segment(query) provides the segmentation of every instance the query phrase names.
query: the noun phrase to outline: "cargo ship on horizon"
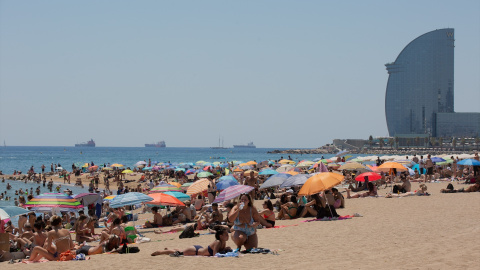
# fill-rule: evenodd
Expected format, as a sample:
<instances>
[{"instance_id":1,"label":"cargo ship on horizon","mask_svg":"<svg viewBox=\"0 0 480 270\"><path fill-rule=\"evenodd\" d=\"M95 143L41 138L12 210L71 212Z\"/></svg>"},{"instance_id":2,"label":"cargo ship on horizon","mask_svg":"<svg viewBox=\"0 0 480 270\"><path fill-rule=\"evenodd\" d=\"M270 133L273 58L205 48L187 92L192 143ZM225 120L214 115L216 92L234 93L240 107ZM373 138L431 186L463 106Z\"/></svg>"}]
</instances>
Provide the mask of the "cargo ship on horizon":
<instances>
[{"instance_id":1,"label":"cargo ship on horizon","mask_svg":"<svg viewBox=\"0 0 480 270\"><path fill-rule=\"evenodd\" d=\"M165 141L160 141L157 143L149 144L145 144L145 147L150 147L165 148L166 146L166 145Z\"/></svg>"},{"instance_id":2,"label":"cargo ship on horizon","mask_svg":"<svg viewBox=\"0 0 480 270\"><path fill-rule=\"evenodd\" d=\"M83 143L75 144L75 147L95 147L96 145L93 139L91 139L91 140L85 143Z\"/></svg>"},{"instance_id":3,"label":"cargo ship on horizon","mask_svg":"<svg viewBox=\"0 0 480 270\"><path fill-rule=\"evenodd\" d=\"M233 145L234 148L256 148L256 146L252 143L254 142L251 142L246 145Z\"/></svg>"}]
</instances>

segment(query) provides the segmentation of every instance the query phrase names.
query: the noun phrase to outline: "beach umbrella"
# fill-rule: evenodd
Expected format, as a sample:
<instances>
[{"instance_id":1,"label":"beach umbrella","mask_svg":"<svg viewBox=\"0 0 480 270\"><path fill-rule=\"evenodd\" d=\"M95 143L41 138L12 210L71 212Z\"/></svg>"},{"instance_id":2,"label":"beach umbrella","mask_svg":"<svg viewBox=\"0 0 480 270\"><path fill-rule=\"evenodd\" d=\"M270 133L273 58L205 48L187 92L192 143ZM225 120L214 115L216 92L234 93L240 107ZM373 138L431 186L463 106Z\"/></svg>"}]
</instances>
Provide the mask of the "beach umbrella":
<instances>
[{"instance_id":1,"label":"beach umbrella","mask_svg":"<svg viewBox=\"0 0 480 270\"><path fill-rule=\"evenodd\" d=\"M110 167L105 167L103 168L101 169L103 170L114 170Z\"/></svg>"},{"instance_id":2,"label":"beach umbrella","mask_svg":"<svg viewBox=\"0 0 480 270\"><path fill-rule=\"evenodd\" d=\"M213 176L213 174L209 172L201 172L197 174L197 177L200 178L205 178L209 176Z\"/></svg>"},{"instance_id":3,"label":"beach umbrella","mask_svg":"<svg viewBox=\"0 0 480 270\"><path fill-rule=\"evenodd\" d=\"M252 165L251 166L257 165L257 162L252 160L253 161L249 161L245 163L248 165Z\"/></svg>"},{"instance_id":4,"label":"beach umbrella","mask_svg":"<svg viewBox=\"0 0 480 270\"><path fill-rule=\"evenodd\" d=\"M291 175L284 173L278 173L280 174L273 175L268 178L259 188L259 189L263 189L272 187L279 186L284 182L288 179L287 178L291 177Z\"/></svg>"},{"instance_id":5,"label":"beach umbrella","mask_svg":"<svg viewBox=\"0 0 480 270\"><path fill-rule=\"evenodd\" d=\"M293 171L288 171L284 173L287 174L292 175L290 176L301 174L299 172L295 171L291 170Z\"/></svg>"},{"instance_id":6,"label":"beach umbrella","mask_svg":"<svg viewBox=\"0 0 480 270\"><path fill-rule=\"evenodd\" d=\"M17 216L26 214L32 211L20 207L14 206L0 206L0 219L9 219Z\"/></svg>"},{"instance_id":7,"label":"beach umbrella","mask_svg":"<svg viewBox=\"0 0 480 270\"><path fill-rule=\"evenodd\" d=\"M149 171L153 169L153 167L145 167L141 170L144 171Z\"/></svg>"},{"instance_id":8,"label":"beach umbrella","mask_svg":"<svg viewBox=\"0 0 480 270\"><path fill-rule=\"evenodd\" d=\"M275 170L269 169L265 169L267 170L263 170L259 172L259 175L272 175L280 173Z\"/></svg>"},{"instance_id":9,"label":"beach umbrella","mask_svg":"<svg viewBox=\"0 0 480 270\"><path fill-rule=\"evenodd\" d=\"M238 181L232 177L234 179L225 179L217 183L216 186L218 190L223 190L231 186L238 185L239 185Z\"/></svg>"},{"instance_id":10,"label":"beach umbrella","mask_svg":"<svg viewBox=\"0 0 480 270\"><path fill-rule=\"evenodd\" d=\"M100 197L100 195L96 193L81 193L72 197L76 199L79 201L83 202L83 205L86 206L96 202Z\"/></svg>"},{"instance_id":11,"label":"beach umbrella","mask_svg":"<svg viewBox=\"0 0 480 270\"><path fill-rule=\"evenodd\" d=\"M392 169L396 169L398 171L407 171L407 168L404 166L398 163L394 162L386 162L381 165L377 167L378 172L379 171L388 172Z\"/></svg>"},{"instance_id":12,"label":"beach umbrella","mask_svg":"<svg viewBox=\"0 0 480 270\"><path fill-rule=\"evenodd\" d=\"M183 190L187 190L189 186L190 187L193 183L194 182L190 182L182 184L181 189Z\"/></svg>"},{"instance_id":13,"label":"beach umbrella","mask_svg":"<svg viewBox=\"0 0 480 270\"><path fill-rule=\"evenodd\" d=\"M308 179L308 178L312 176L308 174L300 174L289 177L285 182L283 182L280 186L280 188L286 188L294 186L300 186L304 184Z\"/></svg>"},{"instance_id":14,"label":"beach umbrella","mask_svg":"<svg viewBox=\"0 0 480 270\"><path fill-rule=\"evenodd\" d=\"M96 165L92 166L91 166L87 169L90 171L96 171L99 167Z\"/></svg>"},{"instance_id":15,"label":"beach umbrella","mask_svg":"<svg viewBox=\"0 0 480 270\"><path fill-rule=\"evenodd\" d=\"M457 165L472 166L480 166L480 161L478 161L474 159L466 159L462 160L458 162L457 161Z\"/></svg>"},{"instance_id":16,"label":"beach umbrella","mask_svg":"<svg viewBox=\"0 0 480 270\"><path fill-rule=\"evenodd\" d=\"M288 171L292 169L293 168L295 167L291 165L283 165L276 170L276 171L280 173L283 173Z\"/></svg>"},{"instance_id":17,"label":"beach umbrella","mask_svg":"<svg viewBox=\"0 0 480 270\"><path fill-rule=\"evenodd\" d=\"M231 200L241 195L241 194L248 193L254 189L255 188L250 186L244 185L235 185L227 188L220 192L213 202L216 203L223 202L229 200Z\"/></svg>"},{"instance_id":18,"label":"beach umbrella","mask_svg":"<svg viewBox=\"0 0 480 270\"><path fill-rule=\"evenodd\" d=\"M365 177L368 177L368 180L371 182L376 181L382 178L382 176L381 175L374 172L365 172L355 177L355 180L361 182L365 182Z\"/></svg>"},{"instance_id":19,"label":"beach umbrella","mask_svg":"<svg viewBox=\"0 0 480 270\"><path fill-rule=\"evenodd\" d=\"M179 188L183 185L177 182L168 182L168 184L175 186Z\"/></svg>"},{"instance_id":20,"label":"beach umbrella","mask_svg":"<svg viewBox=\"0 0 480 270\"><path fill-rule=\"evenodd\" d=\"M255 177L256 176L258 175L258 172L253 170L248 170L243 172L244 176L249 176L251 172L253 172Z\"/></svg>"},{"instance_id":21,"label":"beach umbrella","mask_svg":"<svg viewBox=\"0 0 480 270\"><path fill-rule=\"evenodd\" d=\"M185 206L185 204L175 197L173 196L162 193L156 193L152 194L147 195L153 199L154 200L149 201L147 205L153 205L172 206Z\"/></svg>"},{"instance_id":22,"label":"beach umbrella","mask_svg":"<svg viewBox=\"0 0 480 270\"><path fill-rule=\"evenodd\" d=\"M43 194L36 196L31 200L24 205L28 208L32 208L35 210L51 210L52 208L69 209L78 209L83 207L79 201L72 197L66 194L62 193L43 193Z\"/></svg>"},{"instance_id":23,"label":"beach umbrella","mask_svg":"<svg viewBox=\"0 0 480 270\"><path fill-rule=\"evenodd\" d=\"M357 162L349 162L342 165L337 169L340 170L354 170L367 169L364 165Z\"/></svg>"},{"instance_id":24,"label":"beach umbrella","mask_svg":"<svg viewBox=\"0 0 480 270\"><path fill-rule=\"evenodd\" d=\"M122 167L125 165L114 163L116 164L112 164L111 167Z\"/></svg>"},{"instance_id":25,"label":"beach umbrella","mask_svg":"<svg viewBox=\"0 0 480 270\"><path fill-rule=\"evenodd\" d=\"M114 199L117 195L111 195L106 197L102 200L106 201L110 201Z\"/></svg>"},{"instance_id":26,"label":"beach umbrella","mask_svg":"<svg viewBox=\"0 0 480 270\"><path fill-rule=\"evenodd\" d=\"M133 171L131 170L123 170L122 173L124 174L129 173L133 173Z\"/></svg>"},{"instance_id":27,"label":"beach umbrella","mask_svg":"<svg viewBox=\"0 0 480 270\"><path fill-rule=\"evenodd\" d=\"M331 188L341 183L344 178L344 176L340 174L328 172L323 173L319 173L312 176L307 180L300 190L298 194L300 196L305 196L312 195Z\"/></svg>"},{"instance_id":28,"label":"beach umbrella","mask_svg":"<svg viewBox=\"0 0 480 270\"><path fill-rule=\"evenodd\" d=\"M188 200L190 200L190 196L182 192L174 191L167 191L162 193L165 194L172 196L176 198L182 202L184 202Z\"/></svg>"},{"instance_id":29,"label":"beach umbrella","mask_svg":"<svg viewBox=\"0 0 480 270\"><path fill-rule=\"evenodd\" d=\"M149 193L159 193L169 191L181 191L181 188L171 184L162 183L164 184L160 184L151 189Z\"/></svg>"},{"instance_id":30,"label":"beach umbrella","mask_svg":"<svg viewBox=\"0 0 480 270\"><path fill-rule=\"evenodd\" d=\"M228 175L220 177L217 181L218 182L225 180L233 180L237 181L237 180L234 176L230 175Z\"/></svg>"},{"instance_id":31,"label":"beach umbrella","mask_svg":"<svg viewBox=\"0 0 480 270\"><path fill-rule=\"evenodd\" d=\"M82 167L83 168L87 168L91 165L88 163L84 163ZM58 168L58 167L57 166L57 168Z\"/></svg>"},{"instance_id":32,"label":"beach umbrella","mask_svg":"<svg viewBox=\"0 0 480 270\"><path fill-rule=\"evenodd\" d=\"M188 187L187 192L188 195L197 194L207 190L210 183L211 182L207 179L202 179L198 180Z\"/></svg>"},{"instance_id":33,"label":"beach umbrella","mask_svg":"<svg viewBox=\"0 0 480 270\"><path fill-rule=\"evenodd\" d=\"M149 196L142 193L136 192L130 192L128 193L116 196L115 198L111 200L110 205L110 207L115 208L122 207L128 205L133 205L138 204L144 202L148 202L153 200L153 198Z\"/></svg>"},{"instance_id":34,"label":"beach umbrella","mask_svg":"<svg viewBox=\"0 0 480 270\"><path fill-rule=\"evenodd\" d=\"M436 162L442 162L447 161L445 159L438 157L433 157L431 158L432 162L438 163Z\"/></svg>"},{"instance_id":35,"label":"beach umbrella","mask_svg":"<svg viewBox=\"0 0 480 270\"><path fill-rule=\"evenodd\" d=\"M194 169L190 169L186 171L185 174L188 175L193 174L197 172L198 171Z\"/></svg>"},{"instance_id":36,"label":"beach umbrella","mask_svg":"<svg viewBox=\"0 0 480 270\"><path fill-rule=\"evenodd\" d=\"M277 163L284 164L295 164L295 162L291 160L283 159L281 160Z\"/></svg>"},{"instance_id":37,"label":"beach umbrella","mask_svg":"<svg viewBox=\"0 0 480 270\"><path fill-rule=\"evenodd\" d=\"M144 161L139 161L136 163L135 164L136 167L142 166L146 166L144 165L148 164Z\"/></svg>"}]
</instances>

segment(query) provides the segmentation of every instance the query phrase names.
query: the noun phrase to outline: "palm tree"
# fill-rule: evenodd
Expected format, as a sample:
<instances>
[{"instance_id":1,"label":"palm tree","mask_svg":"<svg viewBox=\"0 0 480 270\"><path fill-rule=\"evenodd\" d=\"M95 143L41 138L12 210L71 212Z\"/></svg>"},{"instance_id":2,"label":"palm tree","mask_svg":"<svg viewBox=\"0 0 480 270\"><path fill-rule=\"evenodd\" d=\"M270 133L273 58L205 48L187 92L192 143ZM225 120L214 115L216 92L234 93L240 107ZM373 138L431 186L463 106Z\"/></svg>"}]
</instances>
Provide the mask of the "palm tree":
<instances>
[{"instance_id":1,"label":"palm tree","mask_svg":"<svg viewBox=\"0 0 480 270\"><path fill-rule=\"evenodd\" d=\"M406 141L407 148L410 148L411 140L409 137Z\"/></svg>"},{"instance_id":2,"label":"palm tree","mask_svg":"<svg viewBox=\"0 0 480 270\"><path fill-rule=\"evenodd\" d=\"M373 142L373 138L371 134L369 137L369 145L371 149Z\"/></svg>"},{"instance_id":3,"label":"palm tree","mask_svg":"<svg viewBox=\"0 0 480 270\"><path fill-rule=\"evenodd\" d=\"M454 150L456 149L457 138L456 140L455 136L453 139L452 137L452 143L451 143Z\"/></svg>"},{"instance_id":4,"label":"palm tree","mask_svg":"<svg viewBox=\"0 0 480 270\"><path fill-rule=\"evenodd\" d=\"M460 144L462 145L463 149L464 152L465 148L466 140L463 136L463 138L461 138Z\"/></svg>"},{"instance_id":5,"label":"palm tree","mask_svg":"<svg viewBox=\"0 0 480 270\"><path fill-rule=\"evenodd\" d=\"M384 141L383 138L380 138L379 141L379 145L381 149L382 149L384 145Z\"/></svg>"},{"instance_id":6,"label":"palm tree","mask_svg":"<svg viewBox=\"0 0 480 270\"><path fill-rule=\"evenodd\" d=\"M418 147L420 143L420 137L416 137L414 140L416 148L417 147Z\"/></svg>"},{"instance_id":7,"label":"palm tree","mask_svg":"<svg viewBox=\"0 0 480 270\"><path fill-rule=\"evenodd\" d=\"M399 138L397 137L395 137L395 141L396 149L400 148L399 147Z\"/></svg>"},{"instance_id":8,"label":"palm tree","mask_svg":"<svg viewBox=\"0 0 480 270\"><path fill-rule=\"evenodd\" d=\"M436 141L434 137L431 137L430 139L430 143L432 146L432 148L435 148Z\"/></svg>"},{"instance_id":9,"label":"palm tree","mask_svg":"<svg viewBox=\"0 0 480 270\"><path fill-rule=\"evenodd\" d=\"M440 137L438 140L438 142L440 146L441 150L443 147L443 137Z\"/></svg>"},{"instance_id":10,"label":"palm tree","mask_svg":"<svg viewBox=\"0 0 480 270\"><path fill-rule=\"evenodd\" d=\"M389 138L388 142L391 148L392 149L393 149L394 141L394 139L393 138Z\"/></svg>"},{"instance_id":11,"label":"palm tree","mask_svg":"<svg viewBox=\"0 0 480 270\"><path fill-rule=\"evenodd\" d=\"M429 139L430 138L426 137L424 139L424 143L425 147L428 147Z\"/></svg>"},{"instance_id":12,"label":"palm tree","mask_svg":"<svg viewBox=\"0 0 480 270\"><path fill-rule=\"evenodd\" d=\"M478 146L480 142L480 138L477 136L475 139L475 143L478 149Z\"/></svg>"}]
</instances>

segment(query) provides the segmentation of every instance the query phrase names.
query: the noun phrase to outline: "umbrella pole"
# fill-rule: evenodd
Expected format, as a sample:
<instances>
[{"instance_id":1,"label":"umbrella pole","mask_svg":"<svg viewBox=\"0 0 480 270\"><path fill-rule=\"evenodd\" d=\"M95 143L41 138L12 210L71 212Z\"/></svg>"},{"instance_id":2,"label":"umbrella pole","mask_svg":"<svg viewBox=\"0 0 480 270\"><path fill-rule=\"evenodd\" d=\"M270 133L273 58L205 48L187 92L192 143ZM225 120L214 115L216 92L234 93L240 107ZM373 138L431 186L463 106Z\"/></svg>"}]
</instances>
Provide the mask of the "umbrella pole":
<instances>
[{"instance_id":1,"label":"umbrella pole","mask_svg":"<svg viewBox=\"0 0 480 270\"><path fill-rule=\"evenodd\" d=\"M328 201L326 197L325 191L323 191L323 196L325 200L326 204L326 205L331 215L331 218L333 218L333 214L329 205Z\"/></svg>"}]
</instances>

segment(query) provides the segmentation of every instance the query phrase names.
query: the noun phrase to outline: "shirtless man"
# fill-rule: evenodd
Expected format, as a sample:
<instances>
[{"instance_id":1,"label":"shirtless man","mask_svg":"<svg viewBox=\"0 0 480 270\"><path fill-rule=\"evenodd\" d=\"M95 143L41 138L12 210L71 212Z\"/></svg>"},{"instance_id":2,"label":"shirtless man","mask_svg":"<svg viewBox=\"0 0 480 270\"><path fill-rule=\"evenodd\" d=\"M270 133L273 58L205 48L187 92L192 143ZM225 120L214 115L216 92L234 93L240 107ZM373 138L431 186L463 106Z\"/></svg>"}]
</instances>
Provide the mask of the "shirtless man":
<instances>
[{"instance_id":1,"label":"shirtless man","mask_svg":"<svg viewBox=\"0 0 480 270\"><path fill-rule=\"evenodd\" d=\"M208 193L208 199L210 204L213 203L214 200L216 196L217 190L215 183L212 179L213 178L209 177L209 183L207 191Z\"/></svg>"},{"instance_id":2,"label":"shirtless man","mask_svg":"<svg viewBox=\"0 0 480 270\"><path fill-rule=\"evenodd\" d=\"M431 161L431 156L430 153L427 157L427 161L426 159L425 164L426 171L427 169L425 181L428 181L433 180L433 171L434 165L432 159Z\"/></svg>"},{"instance_id":3,"label":"shirtless man","mask_svg":"<svg viewBox=\"0 0 480 270\"><path fill-rule=\"evenodd\" d=\"M249 194L253 201L254 199L255 201L255 188L259 188L258 187L258 185L257 180L253 171L251 171L249 177L245 179L245 185L247 185L253 187L255 187L254 188Z\"/></svg>"},{"instance_id":4,"label":"shirtless man","mask_svg":"<svg viewBox=\"0 0 480 270\"><path fill-rule=\"evenodd\" d=\"M153 215L154 213L154 217L153 222L148 221L145 223L145 227L150 228L156 228L162 226L162 216L158 211L159 208L157 207L153 207L152 210Z\"/></svg>"}]
</instances>

